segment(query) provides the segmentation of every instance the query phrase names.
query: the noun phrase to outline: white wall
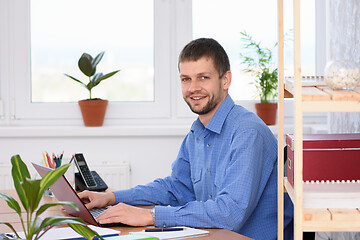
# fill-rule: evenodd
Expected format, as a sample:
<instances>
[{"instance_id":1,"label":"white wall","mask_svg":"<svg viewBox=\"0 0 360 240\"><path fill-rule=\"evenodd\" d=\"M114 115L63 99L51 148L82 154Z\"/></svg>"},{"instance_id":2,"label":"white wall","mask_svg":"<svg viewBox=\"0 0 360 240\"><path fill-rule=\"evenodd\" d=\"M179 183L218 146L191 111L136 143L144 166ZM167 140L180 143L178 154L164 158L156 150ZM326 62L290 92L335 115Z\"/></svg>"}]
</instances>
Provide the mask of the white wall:
<instances>
[{"instance_id":1,"label":"white wall","mask_svg":"<svg viewBox=\"0 0 360 240\"><path fill-rule=\"evenodd\" d=\"M91 164L108 164L115 163L119 161L126 161L130 163L131 169L131 174L130 185L133 186L146 183L153 180L158 177L164 177L170 174L171 170L171 163L175 160L182 141L190 126L185 126L168 129L160 127L135 127L104 127L98 128L76 127L61 127L57 128L51 127L0 127L0 164L10 164L10 157L15 154L20 154L21 158L29 165L31 161L38 162L42 161L42 151L61 153L64 149L64 154L65 158L69 158L74 152L82 152L91 168Z\"/></svg>"},{"instance_id":2,"label":"white wall","mask_svg":"<svg viewBox=\"0 0 360 240\"><path fill-rule=\"evenodd\" d=\"M19 154L24 162L29 165L32 161L37 162L43 162L42 152L47 151L51 153L61 153L64 149L64 160L70 158L73 153L78 152L83 152L91 170L91 165L108 164L112 164L125 161L130 163L131 170L130 179L130 185L131 187L141 184L145 184L157 178L168 176L171 171L171 163L175 160L184 137L189 131L191 124L183 125L161 126L157 125L135 126L71 127L22 127L16 126L0 127L0 170L2 164L10 165L10 159L12 155ZM319 125L309 124L304 126L304 133L322 133L327 132L327 124L321 124ZM292 133L293 129L292 125L288 125L284 127L286 133ZM278 131L277 126L269 126L276 137ZM0 181L0 189L3 189L1 183Z\"/></svg>"}]
</instances>

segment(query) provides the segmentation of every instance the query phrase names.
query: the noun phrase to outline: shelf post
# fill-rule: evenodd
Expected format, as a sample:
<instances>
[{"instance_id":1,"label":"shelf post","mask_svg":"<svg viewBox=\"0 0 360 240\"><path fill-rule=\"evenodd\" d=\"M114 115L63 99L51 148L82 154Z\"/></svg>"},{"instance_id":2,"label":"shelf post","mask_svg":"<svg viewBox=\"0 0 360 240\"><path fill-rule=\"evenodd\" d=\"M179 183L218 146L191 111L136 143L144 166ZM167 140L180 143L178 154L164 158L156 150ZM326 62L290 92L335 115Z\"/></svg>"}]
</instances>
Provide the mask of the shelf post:
<instances>
[{"instance_id":1,"label":"shelf post","mask_svg":"<svg viewBox=\"0 0 360 240\"><path fill-rule=\"evenodd\" d=\"M283 15L283 0L278 0L278 127L278 184L278 221L278 240L283 240L283 236L284 230L283 231L284 221L284 179L283 175L284 171L284 38Z\"/></svg>"},{"instance_id":2,"label":"shelf post","mask_svg":"<svg viewBox=\"0 0 360 240\"><path fill-rule=\"evenodd\" d=\"M294 12L294 64L295 86L294 104L295 108L295 137L294 170L294 190L295 194L294 211L294 240L301 240L303 236L303 195L302 197L303 189L303 176L302 172L303 166L303 146L302 141L303 143L302 114L302 103L301 62L300 29L300 0L294 0L294 4L293 8Z\"/></svg>"}]
</instances>

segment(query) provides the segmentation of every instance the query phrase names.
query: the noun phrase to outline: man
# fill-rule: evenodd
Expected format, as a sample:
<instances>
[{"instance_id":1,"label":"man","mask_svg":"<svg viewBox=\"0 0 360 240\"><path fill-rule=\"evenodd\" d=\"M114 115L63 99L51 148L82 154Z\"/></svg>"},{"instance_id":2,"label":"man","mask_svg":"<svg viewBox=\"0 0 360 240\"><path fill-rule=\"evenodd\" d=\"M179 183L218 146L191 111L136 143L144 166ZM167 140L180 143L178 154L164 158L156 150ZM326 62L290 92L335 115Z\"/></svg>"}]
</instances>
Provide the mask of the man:
<instances>
[{"instance_id":1,"label":"man","mask_svg":"<svg viewBox=\"0 0 360 240\"><path fill-rule=\"evenodd\" d=\"M190 42L181 52L178 65L179 69L182 89L184 99L194 113L198 114L198 118L193 124L190 131L184 139L177 157L172 166L172 174L164 179L157 179L153 182L143 186L138 186L128 190L123 190L107 193L94 193L86 191L79 194L81 198L88 201L87 207L91 208L115 205L97 217L101 224L119 222L136 226L154 225L159 226L187 226L203 228L225 228L255 239L277 239L277 141L267 126L254 114L235 104L228 93L232 78L228 56L220 44L214 40L201 38ZM291 224L292 216L292 206L288 198L285 198L285 239L290 239L292 234ZM129 205L152 205L157 205L151 210L135 207Z\"/></svg>"}]
</instances>

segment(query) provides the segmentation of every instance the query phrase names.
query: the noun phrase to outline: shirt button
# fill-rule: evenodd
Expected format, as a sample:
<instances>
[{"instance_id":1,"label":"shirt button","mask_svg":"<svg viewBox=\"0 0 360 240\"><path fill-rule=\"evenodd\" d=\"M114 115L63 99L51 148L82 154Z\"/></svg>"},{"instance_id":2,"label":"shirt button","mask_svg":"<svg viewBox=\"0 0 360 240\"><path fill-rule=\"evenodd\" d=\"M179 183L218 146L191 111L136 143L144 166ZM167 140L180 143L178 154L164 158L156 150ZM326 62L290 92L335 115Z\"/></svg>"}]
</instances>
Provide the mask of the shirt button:
<instances>
[{"instance_id":1,"label":"shirt button","mask_svg":"<svg viewBox=\"0 0 360 240\"><path fill-rule=\"evenodd\" d=\"M208 172L210 172L210 169L208 168L205 170Z\"/></svg>"},{"instance_id":2,"label":"shirt button","mask_svg":"<svg viewBox=\"0 0 360 240\"><path fill-rule=\"evenodd\" d=\"M209 198L212 198L212 194L211 195L210 193Z\"/></svg>"},{"instance_id":3,"label":"shirt button","mask_svg":"<svg viewBox=\"0 0 360 240\"><path fill-rule=\"evenodd\" d=\"M210 144L205 145L208 147L210 147Z\"/></svg>"}]
</instances>

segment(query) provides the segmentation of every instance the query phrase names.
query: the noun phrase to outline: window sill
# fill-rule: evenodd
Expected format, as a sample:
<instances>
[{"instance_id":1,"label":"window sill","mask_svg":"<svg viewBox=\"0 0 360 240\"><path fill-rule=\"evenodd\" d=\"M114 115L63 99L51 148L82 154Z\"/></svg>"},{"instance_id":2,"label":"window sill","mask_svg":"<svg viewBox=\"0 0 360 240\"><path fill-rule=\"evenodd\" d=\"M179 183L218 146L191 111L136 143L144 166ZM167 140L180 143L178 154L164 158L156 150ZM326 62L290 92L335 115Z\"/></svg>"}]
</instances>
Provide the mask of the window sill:
<instances>
[{"instance_id":1,"label":"window sill","mask_svg":"<svg viewBox=\"0 0 360 240\"><path fill-rule=\"evenodd\" d=\"M0 127L0 138L23 137L92 137L115 137L138 136L185 136L189 130L190 126L181 125L173 126L158 126L144 125L128 126L122 125L124 126L108 126L96 127L74 126L55 127L51 126L34 126L28 127L22 126L20 127L16 126L12 126Z\"/></svg>"},{"instance_id":2,"label":"window sill","mask_svg":"<svg viewBox=\"0 0 360 240\"><path fill-rule=\"evenodd\" d=\"M95 127L73 126L63 126L59 127L47 126L10 126L0 127L0 138L36 137L140 137L155 136L159 137L164 136L185 136L188 132L190 128L190 125L170 125L166 126L154 125L125 125L121 126L109 126ZM326 125L304 125L304 133L322 133L326 132ZM268 126L275 136L278 134L278 125ZM285 125L285 133L293 133L293 125Z\"/></svg>"}]
</instances>

